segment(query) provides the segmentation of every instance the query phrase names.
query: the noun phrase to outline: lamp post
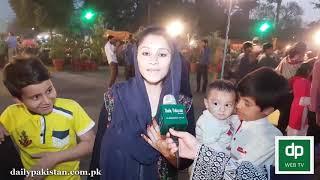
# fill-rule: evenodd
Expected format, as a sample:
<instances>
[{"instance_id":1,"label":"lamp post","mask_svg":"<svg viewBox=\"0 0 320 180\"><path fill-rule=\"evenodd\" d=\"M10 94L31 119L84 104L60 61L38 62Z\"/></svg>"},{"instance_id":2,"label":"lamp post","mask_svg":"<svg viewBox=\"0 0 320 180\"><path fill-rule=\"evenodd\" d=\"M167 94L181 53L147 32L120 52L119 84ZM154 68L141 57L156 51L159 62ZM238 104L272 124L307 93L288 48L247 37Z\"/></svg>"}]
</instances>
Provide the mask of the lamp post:
<instances>
[{"instance_id":1,"label":"lamp post","mask_svg":"<svg viewBox=\"0 0 320 180\"><path fill-rule=\"evenodd\" d=\"M224 68L226 59L227 48L228 40L230 25L231 14L232 6L232 0L229 0L229 4L228 15L227 25L225 37L224 49L223 58L222 69L220 79L223 79L224 72Z\"/></svg>"}]
</instances>

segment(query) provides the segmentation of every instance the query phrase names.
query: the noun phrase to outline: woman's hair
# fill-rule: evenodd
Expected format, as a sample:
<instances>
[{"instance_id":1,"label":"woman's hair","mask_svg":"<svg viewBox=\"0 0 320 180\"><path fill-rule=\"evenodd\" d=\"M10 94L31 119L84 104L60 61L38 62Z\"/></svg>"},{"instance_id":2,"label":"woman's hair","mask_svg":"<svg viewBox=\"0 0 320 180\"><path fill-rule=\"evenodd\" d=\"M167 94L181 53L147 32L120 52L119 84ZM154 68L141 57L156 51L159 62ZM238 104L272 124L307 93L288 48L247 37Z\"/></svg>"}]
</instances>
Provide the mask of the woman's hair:
<instances>
[{"instance_id":1,"label":"woman's hair","mask_svg":"<svg viewBox=\"0 0 320 180\"><path fill-rule=\"evenodd\" d=\"M172 54L174 49L174 44L172 40L168 34L167 33L165 29L160 27L148 27L138 34L137 41L137 46L139 46L144 40L148 35L157 35L161 36L165 38L170 48Z\"/></svg>"},{"instance_id":2,"label":"woman's hair","mask_svg":"<svg viewBox=\"0 0 320 180\"><path fill-rule=\"evenodd\" d=\"M47 69L39 59L35 57L26 56L24 57L15 57L15 59L11 62L6 65L3 71L3 82L12 96L20 99L22 95L22 88L23 88L29 85L38 84L44 81L49 80L50 76L48 69Z\"/></svg>"},{"instance_id":3,"label":"woman's hair","mask_svg":"<svg viewBox=\"0 0 320 180\"><path fill-rule=\"evenodd\" d=\"M312 65L309 63L302 63L300 67L298 69L295 75L298 76L304 77L307 78L310 74L312 70Z\"/></svg>"}]
</instances>

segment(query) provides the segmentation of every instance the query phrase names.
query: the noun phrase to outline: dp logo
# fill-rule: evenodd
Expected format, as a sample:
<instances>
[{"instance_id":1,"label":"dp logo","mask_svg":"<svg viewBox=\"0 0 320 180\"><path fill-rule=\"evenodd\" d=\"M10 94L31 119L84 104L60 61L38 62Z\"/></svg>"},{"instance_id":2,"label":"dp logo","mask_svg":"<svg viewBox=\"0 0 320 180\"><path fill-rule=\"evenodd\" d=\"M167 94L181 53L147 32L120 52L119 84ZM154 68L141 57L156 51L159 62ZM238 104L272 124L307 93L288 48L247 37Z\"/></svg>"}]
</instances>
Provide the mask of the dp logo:
<instances>
[{"instance_id":1,"label":"dp logo","mask_svg":"<svg viewBox=\"0 0 320 180\"><path fill-rule=\"evenodd\" d=\"M276 174L314 174L314 141L313 137L309 136L277 136L275 140L275 162Z\"/></svg>"},{"instance_id":2,"label":"dp logo","mask_svg":"<svg viewBox=\"0 0 320 180\"><path fill-rule=\"evenodd\" d=\"M285 147L285 155L289 157L294 157L294 159L298 159L296 158L303 156L304 150L303 146L298 146L300 145L296 146L293 142L291 145Z\"/></svg>"}]
</instances>

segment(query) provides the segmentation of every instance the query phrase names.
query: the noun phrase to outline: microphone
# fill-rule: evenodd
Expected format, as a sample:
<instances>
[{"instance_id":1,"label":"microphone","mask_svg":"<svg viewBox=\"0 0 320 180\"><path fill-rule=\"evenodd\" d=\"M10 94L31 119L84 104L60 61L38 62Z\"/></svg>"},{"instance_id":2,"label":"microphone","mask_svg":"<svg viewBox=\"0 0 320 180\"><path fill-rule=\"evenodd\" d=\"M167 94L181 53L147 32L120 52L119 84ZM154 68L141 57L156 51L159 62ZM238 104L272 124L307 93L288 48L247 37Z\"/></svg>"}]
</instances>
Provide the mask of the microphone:
<instances>
[{"instance_id":1,"label":"microphone","mask_svg":"<svg viewBox=\"0 0 320 180\"><path fill-rule=\"evenodd\" d=\"M165 135L169 130L171 128L172 128L179 131L185 131L187 127L188 123L186 116L186 110L185 106L181 104L177 104L174 96L170 94L168 94L164 96L162 105L160 105L160 116L159 120L160 132L161 135ZM180 164L179 159L179 155L178 151L175 153L177 166L179 168ZM175 143L179 146L178 138L173 136L172 138Z\"/></svg>"},{"instance_id":2,"label":"microphone","mask_svg":"<svg viewBox=\"0 0 320 180\"><path fill-rule=\"evenodd\" d=\"M170 94L164 96L162 105L160 105L160 116L159 121L160 131L161 135L165 135L169 130L171 128L172 128L179 131L185 131L187 127L188 123L186 116L186 110L185 106L181 104L177 104L174 96Z\"/></svg>"}]
</instances>

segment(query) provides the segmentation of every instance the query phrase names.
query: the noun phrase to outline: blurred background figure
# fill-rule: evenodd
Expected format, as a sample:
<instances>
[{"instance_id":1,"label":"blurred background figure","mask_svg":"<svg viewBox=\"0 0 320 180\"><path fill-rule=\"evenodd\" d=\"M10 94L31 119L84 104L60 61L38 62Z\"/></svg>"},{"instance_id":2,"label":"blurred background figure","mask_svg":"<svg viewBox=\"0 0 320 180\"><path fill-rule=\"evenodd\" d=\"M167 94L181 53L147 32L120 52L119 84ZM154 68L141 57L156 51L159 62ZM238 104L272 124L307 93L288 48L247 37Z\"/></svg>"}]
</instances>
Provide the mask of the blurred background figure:
<instances>
[{"instance_id":1,"label":"blurred background figure","mask_svg":"<svg viewBox=\"0 0 320 180\"><path fill-rule=\"evenodd\" d=\"M113 35L109 35L107 38L107 42L105 46L105 53L107 57L108 63L110 67L110 77L111 75L108 85L109 89L115 82L118 74L118 63L116 53L116 48L115 46L116 40Z\"/></svg>"},{"instance_id":2,"label":"blurred background figure","mask_svg":"<svg viewBox=\"0 0 320 180\"><path fill-rule=\"evenodd\" d=\"M133 49L134 43L135 43L131 34L130 35L126 44L124 48L124 52L125 70L125 79L127 80L132 77L134 77L135 72L134 71L134 60Z\"/></svg>"},{"instance_id":3,"label":"blurred background figure","mask_svg":"<svg viewBox=\"0 0 320 180\"><path fill-rule=\"evenodd\" d=\"M273 51L273 45L270 43L264 43L263 46L263 54L260 56L259 57L257 65L257 68L264 67L264 66L267 67L273 68L273 69L277 67L278 63L278 62L275 55Z\"/></svg>"},{"instance_id":4,"label":"blurred background figure","mask_svg":"<svg viewBox=\"0 0 320 180\"><path fill-rule=\"evenodd\" d=\"M5 41L4 36L3 34L0 34L0 68L4 67L4 66L6 63L6 58L8 50L7 49L7 45Z\"/></svg>"},{"instance_id":5,"label":"blurred background figure","mask_svg":"<svg viewBox=\"0 0 320 180\"><path fill-rule=\"evenodd\" d=\"M17 39L12 32L9 32L6 41L8 49L8 60L11 61L12 61L13 56L16 54L17 46Z\"/></svg>"},{"instance_id":6,"label":"blurred background figure","mask_svg":"<svg viewBox=\"0 0 320 180\"><path fill-rule=\"evenodd\" d=\"M208 46L208 41L207 39L203 39L201 42L201 52L199 65L197 71L197 90L195 91L199 92L200 90L201 83L201 79L203 79L202 89L202 93L206 92L207 83L208 81L208 67L210 56L210 50Z\"/></svg>"}]
</instances>

